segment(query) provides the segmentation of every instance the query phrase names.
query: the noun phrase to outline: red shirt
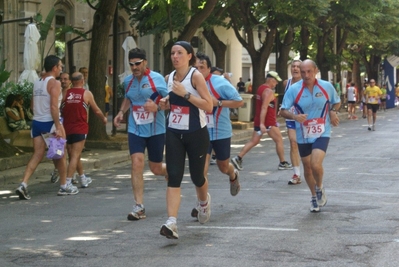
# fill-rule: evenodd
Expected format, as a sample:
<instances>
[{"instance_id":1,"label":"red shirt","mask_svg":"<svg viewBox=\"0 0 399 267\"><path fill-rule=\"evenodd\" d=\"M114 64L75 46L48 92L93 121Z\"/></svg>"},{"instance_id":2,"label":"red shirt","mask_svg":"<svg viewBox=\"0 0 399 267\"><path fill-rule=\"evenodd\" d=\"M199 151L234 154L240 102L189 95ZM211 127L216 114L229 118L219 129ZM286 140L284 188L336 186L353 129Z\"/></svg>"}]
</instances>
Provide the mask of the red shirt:
<instances>
[{"instance_id":1,"label":"red shirt","mask_svg":"<svg viewBox=\"0 0 399 267\"><path fill-rule=\"evenodd\" d=\"M72 88L67 90L66 96L64 101L62 102L61 107L63 120L63 124L65 129L66 135L77 134L88 134L88 121L87 123L88 105L84 101L83 94L84 96L85 89L81 88Z\"/></svg>"},{"instance_id":2,"label":"red shirt","mask_svg":"<svg viewBox=\"0 0 399 267\"><path fill-rule=\"evenodd\" d=\"M256 98L255 102L256 110L254 121L254 126L259 128L260 124L260 115L262 107L262 104L264 99L262 99L262 95L265 90L271 90L267 85L263 84L257 90ZM273 93L273 99L269 104L267 110L267 112L264 123L266 127L271 126L277 126L276 113L276 100Z\"/></svg>"}]
</instances>

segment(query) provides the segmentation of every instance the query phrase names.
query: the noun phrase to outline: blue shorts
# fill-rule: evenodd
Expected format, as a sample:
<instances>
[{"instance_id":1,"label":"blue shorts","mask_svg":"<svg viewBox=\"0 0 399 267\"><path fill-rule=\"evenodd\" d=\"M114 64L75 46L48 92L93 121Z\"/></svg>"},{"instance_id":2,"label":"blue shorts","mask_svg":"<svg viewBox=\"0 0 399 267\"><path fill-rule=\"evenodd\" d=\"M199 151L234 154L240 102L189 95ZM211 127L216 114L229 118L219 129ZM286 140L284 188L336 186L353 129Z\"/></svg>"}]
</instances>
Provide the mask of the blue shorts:
<instances>
[{"instance_id":1,"label":"blue shorts","mask_svg":"<svg viewBox=\"0 0 399 267\"><path fill-rule=\"evenodd\" d=\"M31 137L34 138L38 136L41 136L41 134L48 133L50 133L51 129L54 124L54 122L53 121L45 122L41 122L33 120L32 123L31 133Z\"/></svg>"},{"instance_id":2,"label":"blue shorts","mask_svg":"<svg viewBox=\"0 0 399 267\"><path fill-rule=\"evenodd\" d=\"M128 133L128 139L130 155L137 153L144 153L147 147L148 157L149 161L156 163L163 162L163 156L165 141L165 134L161 134L148 137L140 137L132 133Z\"/></svg>"},{"instance_id":3,"label":"blue shorts","mask_svg":"<svg viewBox=\"0 0 399 267\"><path fill-rule=\"evenodd\" d=\"M87 136L86 134L71 134L66 136L67 142L67 144L71 144L69 145L85 140Z\"/></svg>"},{"instance_id":4,"label":"blue shorts","mask_svg":"<svg viewBox=\"0 0 399 267\"><path fill-rule=\"evenodd\" d=\"M327 149L329 142L330 138L328 137L319 137L321 138L317 138L314 143L300 144L298 142L298 147L299 153L301 157L305 157L309 156L312 152L313 149L319 149L325 152L327 151Z\"/></svg>"},{"instance_id":5,"label":"blue shorts","mask_svg":"<svg viewBox=\"0 0 399 267\"><path fill-rule=\"evenodd\" d=\"M294 130L296 129L295 122L296 121L290 120L286 120L286 128L289 129L294 129Z\"/></svg>"},{"instance_id":6,"label":"blue shorts","mask_svg":"<svg viewBox=\"0 0 399 267\"><path fill-rule=\"evenodd\" d=\"M217 161L218 160L223 161L230 158L230 152L231 138L225 138L227 139L222 139L211 141L208 149L208 154L211 154L212 150L212 148L215 152Z\"/></svg>"}]
</instances>

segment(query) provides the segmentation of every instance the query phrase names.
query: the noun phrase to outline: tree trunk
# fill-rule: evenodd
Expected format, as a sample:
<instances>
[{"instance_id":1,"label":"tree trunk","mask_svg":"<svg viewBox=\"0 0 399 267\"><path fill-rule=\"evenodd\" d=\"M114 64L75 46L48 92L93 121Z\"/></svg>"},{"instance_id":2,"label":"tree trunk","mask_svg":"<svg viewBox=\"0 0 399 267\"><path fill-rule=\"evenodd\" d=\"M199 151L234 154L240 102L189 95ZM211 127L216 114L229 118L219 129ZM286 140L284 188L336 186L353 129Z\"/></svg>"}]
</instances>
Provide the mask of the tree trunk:
<instances>
[{"instance_id":1,"label":"tree trunk","mask_svg":"<svg viewBox=\"0 0 399 267\"><path fill-rule=\"evenodd\" d=\"M367 74L368 80L373 79L376 81L377 84L379 77L379 72L378 68L379 64L381 61L381 56L371 54L368 57L364 51L362 54L362 60L366 68L366 72ZM369 61L368 59L369 57Z\"/></svg>"},{"instance_id":2,"label":"tree trunk","mask_svg":"<svg viewBox=\"0 0 399 267\"><path fill-rule=\"evenodd\" d=\"M100 1L98 8L95 13L94 16L90 56L89 73L89 87L94 96L94 98L99 107L103 110L105 106L105 79L107 64L108 43L109 41L108 37L113 20L114 14L119 0L108 0L106 1ZM109 137L106 132L106 128L102 122L102 121L97 118L94 113L90 109L89 120L89 133L86 139L95 140L107 140Z\"/></svg>"},{"instance_id":3,"label":"tree trunk","mask_svg":"<svg viewBox=\"0 0 399 267\"><path fill-rule=\"evenodd\" d=\"M358 88L358 91L360 91L362 86L362 83L360 73L360 64L358 59L354 59L352 65L352 82L354 82L356 87Z\"/></svg>"},{"instance_id":4,"label":"tree trunk","mask_svg":"<svg viewBox=\"0 0 399 267\"><path fill-rule=\"evenodd\" d=\"M24 152L22 152L18 149L15 147L11 145L6 142L1 134L0 135L0 158L15 156L17 152L18 153L20 154Z\"/></svg>"},{"instance_id":5,"label":"tree trunk","mask_svg":"<svg viewBox=\"0 0 399 267\"><path fill-rule=\"evenodd\" d=\"M206 39L212 48L216 58L216 62L212 63L216 66L225 70L225 62L227 46L221 41L220 40L213 29L204 29L203 34Z\"/></svg>"},{"instance_id":6,"label":"tree trunk","mask_svg":"<svg viewBox=\"0 0 399 267\"><path fill-rule=\"evenodd\" d=\"M300 58L303 62L308 56L309 45L310 39L310 33L309 29L305 26L303 26L301 27L300 36L301 42L301 46L299 50L300 56Z\"/></svg>"},{"instance_id":7,"label":"tree trunk","mask_svg":"<svg viewBox=\"0 0 399 267\"><path fill-rule=\"evenodd\" d=\"M294 40L294 30L290 26L286 33L284 38L284 42L281 44L279 44L279 53L278 62L277 67L278 65L277 71L279 75L283 80L288 79L288 73L287 64L289 60L289 53L291 50L292 44ZM284 90L283 85L282 83L279 83L277 89L276 87L276 92L280 95L284 94Z\"/></svg>"},{"instance_id":8,"label":"tree trunk","mask_svg":"<svg viewBox=\"0 0 399 267\"><path fill-rule=\"evenodd\" d=\"M216 0L207 0L202 10L191 17L189 21L185 26L183 30L176 39L179 40L190 42L193 37L200 26L208 17L212 12L215 6L219 2ZM164 70L165 74L169 74L173 69L173 68L170 56L170 52L172 45L173 47L174 40L169 40L166 45L163 49L165 58L164 66Z\"/></svg>"}]
</instances>

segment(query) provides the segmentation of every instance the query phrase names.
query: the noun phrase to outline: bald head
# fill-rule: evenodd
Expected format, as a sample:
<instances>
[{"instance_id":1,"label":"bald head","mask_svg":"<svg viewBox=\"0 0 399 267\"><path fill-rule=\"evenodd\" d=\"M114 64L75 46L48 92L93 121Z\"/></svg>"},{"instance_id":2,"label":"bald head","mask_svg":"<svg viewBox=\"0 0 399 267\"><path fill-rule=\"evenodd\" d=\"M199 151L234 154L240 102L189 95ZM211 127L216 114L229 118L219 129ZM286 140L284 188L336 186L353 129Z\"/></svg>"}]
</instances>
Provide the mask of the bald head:
<instances>
[{"instance_id":1,"label":"bald head","mask_svg":"<svg viewBox=\"0 0 399 267\"><path fill-rule=\"evenodd\" d=\"M312 60L310 59L306 59L301 63L300 68L301 76L303 80L308 87L309 88L313 88L313 86L315 82L318 71L316 63Z\"/></svg>"},{"instance_id":2,"label":"bald head","mask_svg":"<svg viewBox=\"0 0 399 267\"><path fill-rule=\"evenodd\" d=\"M315 68L313 69L317 69L317 65L316 64L313 60L309 59L304 60L301 64L301 66L309 66Z\"/></svg>"},{"instance_id":3,"label":"bald head","mask_svg":"<svg viewBox=\"0 0 399 267\"><path fill-rule=\"evenodd\" d=\"M84 77L82 73L78 72L74 72L71 77L71 82L72 80L73 87L83 87L84 81Z\"/></svg>"}]
</instances>

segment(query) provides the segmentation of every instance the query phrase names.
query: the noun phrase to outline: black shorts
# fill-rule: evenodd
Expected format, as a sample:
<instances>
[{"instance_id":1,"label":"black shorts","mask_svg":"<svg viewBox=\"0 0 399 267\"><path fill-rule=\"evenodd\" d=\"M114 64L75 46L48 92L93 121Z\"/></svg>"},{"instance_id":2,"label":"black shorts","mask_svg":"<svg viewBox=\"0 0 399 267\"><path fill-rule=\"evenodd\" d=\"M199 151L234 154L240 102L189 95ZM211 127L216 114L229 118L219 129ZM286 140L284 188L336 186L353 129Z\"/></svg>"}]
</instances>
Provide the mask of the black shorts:
<instances>
[{"instance_id":1,"label":"black shorts","mask_svg":"<svg viewBox=\"0 0 399 267\"><path fill-rule=\"evenodd\" d=\"M328 137L320 137L315 140L314 143L300 144L298 142L298 148L300 156L301 157L305 157L309 156L312 152L313 149L319 149L325 152L327 151L327 149L329 142L330 138Z\"/></svg>"},{"instance_id":2,"label":"black shorts","mask_svg":"<svg viewBox=\"0 0 399 267\"><path fill-rule=\"evenodd\" d=\"M355 104L355 101L348 101L348 104Z\"/></svg>"},{"instance_id":3,"label":"black shorts","mask_svg":"<svg viewBox=\"0 0 399 267\"><path fill-rule=\"evenodd\" d=\"M379 104L369 104L368 102L367 107L368 110L370 110L371 108L372 112L372 113L376 113L379 108Z\"/></svg>"},{"instance_id":4,"label":"black shorts","mask_svg":"<svg viewBox=\"0 0 399 267\"><path fill-rule=\"evenodd\" d=\"M86 134L71 134L66 136L67 142L67 144L71 145L72 144L85 140L87 136Z\"/></svg>"},{"instance_id":5,"label":"black shorts","mask_svg":"<svg viewBox=\"0 0 399 267\"><path fill-rule=\"evenodd\" d=\"M386 102L386 99L380 99L381 102Z\"/></svg>"}]
</instances>

